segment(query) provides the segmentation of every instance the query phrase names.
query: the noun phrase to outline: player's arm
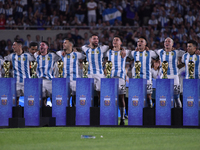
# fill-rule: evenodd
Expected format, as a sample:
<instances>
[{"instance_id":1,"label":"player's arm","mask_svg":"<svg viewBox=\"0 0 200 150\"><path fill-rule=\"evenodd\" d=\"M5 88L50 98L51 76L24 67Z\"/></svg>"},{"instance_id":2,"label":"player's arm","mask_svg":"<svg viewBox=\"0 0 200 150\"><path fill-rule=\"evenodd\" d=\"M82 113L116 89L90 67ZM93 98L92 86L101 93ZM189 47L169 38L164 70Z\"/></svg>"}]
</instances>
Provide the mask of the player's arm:
<instances>
[{"instance_id":1,"label":"player's arm","mask_svg":"<svg viewBox=\"0 0 200 150\"><path fill-rule=\"evenodd\" d=\"M184 60L185 55L183 55L180 61L180 59L179 59L177 67L180 69L181 68L185 66L185 58Z\"/></svg>"},{"instance_id":2,"label":"player's arm","mask_svg":"<svg viewBox=\"0 0 200 150\"><path fill-rule=\"evenodd\" d=\"M149 50L151 54L151 58L156 59L160 58L159 57L159 56L155 51L151 50Z\"/></svg>"}]
</instances>

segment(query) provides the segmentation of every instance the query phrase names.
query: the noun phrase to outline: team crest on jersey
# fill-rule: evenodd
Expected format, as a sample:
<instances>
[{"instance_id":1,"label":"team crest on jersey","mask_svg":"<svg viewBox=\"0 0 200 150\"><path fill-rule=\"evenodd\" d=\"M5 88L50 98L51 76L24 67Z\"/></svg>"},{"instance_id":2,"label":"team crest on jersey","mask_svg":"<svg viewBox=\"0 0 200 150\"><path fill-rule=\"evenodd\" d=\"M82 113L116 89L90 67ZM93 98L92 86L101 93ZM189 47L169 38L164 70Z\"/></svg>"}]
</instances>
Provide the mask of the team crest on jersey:
<instances>
[{"instance_id":1,"label":"team crest on jersey","mask_svg":"<svg viewBox=\"0 0 200 150\"><path fill-rule=\"evenodd\" d=\"M189 96L187 99L187 106L189 107L193 107L194 105L194 101L193 97Z\"/></svg>"},{"instance_id":2,"label":"team crest on jersey","mask_svg":"<svg viewBox=\"0 0 200 150\"><path fill-rule=\"evenodd\" d=\"M92 54L94 54L94 51L92 51Z\"/></svg>"},{"instance_id":3,"label":"team crest on jersey","mask_svg":"<svg viewBox=\"0 0 200 150\"><path fill-rule=\"evenodd\" d=\"M169 52L166 52L166 55L169 55Z\"/></svg>"},{"instance_id":4,"label":"team crest on jersey","mask_svg":"<svg viewBox=\"0 0 200 150\"><path fill-rule=\"evenodd\" d=\"M50 57L48 57L48 62L50 59Z\"/></svg>"},{"instance_id":5,"label":"team crest on jersey","mask_svg":"<svg viewBox=\"0 0 200 150\"><path fill-rule=\"evenodd\" d=\"M72 58L75 59L75 56L73 54Z\"/></svg>"},{"instance_id":6,"label":"team crest on jersey","mask_svg":"<svg viewBox=\"0 0 200 150\"><path fill-rule=\"evenodd\" d=\"M45 57L43 57L43 60L45 60Z\"/></svg>"},{"instance_id":7,"label":"team crest on jersey","mask_svg":"<svg viewBox=\"0 0 200 150\"><path fill-rule=\"evenodd\" d=\"M145 54L146 58L148 55L146 52Z\"/></svg>"},{"instance_id":8,"label":"team crest on jersey","mask_svg":"<svg viewBox=\"0 0 200 150\"><path fill-rule=\"evenodd\" d=\"M70 57L70 55L67 55L68 60Z\"/></svg>"},{"instance_id":9,"label":"team crest on jersey","mask_svg":"<svg viewBox=\"0 0 200 150\"><path fill-rule=\"evenodd\" d=\"M24 61L27 59L24 57L23 60Z\"/></svg>"},{"instance_id":10,"label":"team crest on jersey","mask_svg":"<svg viewBox=\"0 0 200 150\"><path fill-rule=\"evenodd\" d=\"M115 52L115 56L119 55L117 54L119 53Z\"/></svg>"},{"instance_id":11,"label":"team crest on jersey","mask_svg":"<svg viewBox=\"0 0 200 150\"><path fill-rule=\"evenodd\" d=\"M174 53L174 52L172 52L171 54L173 57Z\"/></svg>"},{"instance_id":12,"label":"team crest on jersey","mask_svg":"<svg viewBox=\"0 0 200 150\"><path fill-rule=\"evenodd\" d=\"M195 61L197 61L197 58L195 58Z\"/></svg>"},{"instance_id":13,"label":"team crest on jersey","mask_svg":"<svg viewBox=\"0 0 200 150\"><path fill-rule=\"evenodd\" d=\"M191 62L192 58L191 56L189 60L190 60Z\"/></svg>"},{"instance_id":14,"label":"team crest on jersey","mask_svg":"<svg viewBox=\"0 0 200 150\"><path fill-rule=\"evenodd\" d=\"M140 53L140 57L142 57L142 53Z\"/></svg>"},{"instance_id":15,"label":"team crest on jersey","mask_svg":"<svg viewBox=\"0 0 200 150\"><path fill-rule=\"evenodd\" d=\"M97 50L96 53L99 54L99 50Z\"/></svg>"},{"instance_id":16,"label":"team crest on jersey","mask_svg":"<svg viewBox=\"0 0 200 150\"><path fill-rule=\"evenodd\" d=\"M19 61L22 59L19 57L18 60Z\"/></svg>"}]
</instances>

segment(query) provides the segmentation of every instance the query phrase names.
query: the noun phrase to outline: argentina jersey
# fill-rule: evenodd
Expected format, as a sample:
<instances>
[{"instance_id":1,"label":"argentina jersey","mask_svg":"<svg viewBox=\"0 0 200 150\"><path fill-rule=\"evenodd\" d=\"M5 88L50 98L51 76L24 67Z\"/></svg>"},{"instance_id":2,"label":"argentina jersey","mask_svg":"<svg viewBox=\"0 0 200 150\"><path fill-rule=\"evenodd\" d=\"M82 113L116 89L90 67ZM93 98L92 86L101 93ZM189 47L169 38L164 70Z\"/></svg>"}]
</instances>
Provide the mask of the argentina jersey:
<instances>
[{"instance_id":1,"label":"argentina jersey","mask_svg":"<svg viewBox=\"0 0 200 150\"><path fill-rule=\"evenodd\" d=\"M120 53L122 52L120 51L115 51L110 49L108 52L107 50L106 57L108 57L108 61L111 61L112 63L111 77L119 77L124 79L125 80L126 71L125 70L125 65L127 56L130 54L130 50L126 50L126 56L123 58L122 58Z\"/></svg>"},{"instance_id":2,"label":"argentina jersey","mask_svg":"<svg viewBox=\"0 0 200 150\"><path fill-rule=\"evenodd\" d=\"M54 79L54 69L55 63L61 59L57 54L53 53L49 53L44 56L40 55L37 54L37 51L34 55L36 59L37 63L37 72L36 70L38 78L45 78L51 80L53 77Z\"/></svg>"},{"instance_id":3,"label":"argentina jersey","mask_svg":"<svg viewBox=\"0 0 200 150\"><path fill-rule=\"evenodd\" d=\"M200 56L196 55L197 54L191 55L188 53L187 53L183 55L182 58L182 63L186 64L185 65L185 73L186 71L185 75L185 79L189 79L189 74L188 67L189 61L193 61L195 65L194 68L194 76L192 76L196 79L199 79L199 75L200 63L199 65L200 61L199 58Z\"/></svg>"},{"instance_id":4,"label":"argentina jersey","mask_svg":"<svg viewBox=\"0 0 200 150\"><path fill-rule=\"evenodd\" d=\"M30 63L28 62L33 61L35 60L34 56L29 53L23 53L20 55L15 54L17 53L13 53L9 55L4 58L4 60L10 61L12 62L13 70L13 77L17 79L15 80L19 83L23 83L24 82L24 78L30 78L30 66L29 68Z\"/></svg>"},{"instance_id":5,"label":"argentina jersey","mask_svg":"<svg viewBox=\"0 0 200 150\"><path fill-rule=\"evenodd\" d=\"M149 80L150 81L152 80L151 69L151 60L152 58L156 59L158 56L155 52L150 50L148 51L144 50L146 51L139 52L141 51L133 51L132 50L131 55L134 59L134 61L139 61L141 62L140 77L140 78ZM136 76L135 67L134 65L133 67L134 71L134 75L132 76Z\"/></svg>"},{"instance_id":6,"label":"argentina jersey","mask_svg":"<svg viewBox=\"0 0 200 150\"><path fill-rule=\"evenodd\" d=\"M88 64L89 62L88 70L88 74L103 74L103 71L102 60L105 52L108 50L109 46L105 45L101 46L99 46L93 49L88 46L82 46L82 49L85 53L87 58Z\"/></svg>"},{"instance_id":7,"label":"argentina jersey","mask_svg":"<svg viewBox=\"0 0 200 150\"><path fill-rule=\"evenodd\" d=\"M168 62L168 66L167 75L178 75L178 69L177 65L178 61L178 57L182 57L182 56L185 52L181 50L175 50L168 52L164 51L166 50L161 49L157 50L156 51L156 52L159 56L161 61L161 65L163 61L167 61Z\"/></svg>"},{"instance_id":8,"label":"argentina jersey","mask_svg":"<svg viewBox=\"0 0 200 150\"><path fill-rule=\"evenodd\" d=\"M66 78L70 78L70 81L75 80L77 79L75 78L80 78L80 74L79 76L78 71L79 59L83 59L86 57L81 53L77 52L73 52L69 54L66 54L64 57L62 54L63 51L57 51L59 52L55 52L62 58L63 64L63 77Z\"/></svg>"}]
</instances>

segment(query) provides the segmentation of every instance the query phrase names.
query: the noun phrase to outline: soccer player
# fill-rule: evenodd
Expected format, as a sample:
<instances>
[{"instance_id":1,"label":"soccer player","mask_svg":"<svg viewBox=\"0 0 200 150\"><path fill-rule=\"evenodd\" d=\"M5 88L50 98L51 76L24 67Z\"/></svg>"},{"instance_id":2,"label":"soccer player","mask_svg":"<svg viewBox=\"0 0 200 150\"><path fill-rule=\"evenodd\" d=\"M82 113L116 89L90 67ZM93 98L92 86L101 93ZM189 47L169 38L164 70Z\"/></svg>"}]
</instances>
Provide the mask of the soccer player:
<instances>
[{"instance_id":1,"label":"soccer player","mask_svg":"<svg viewBox=\"0 0 200 150\"><path fill-rule=\"evenodd\" d=\"M132 51L128 50L124 50L126 51L126 55L122 58L121 51L122 51L121 44L122 46L122 42L120 38L121 37L114 37L113 42L113 48L108 51L107 50L106 57L108 57L108 61L110 61L112 62L111 77L112 78L119 78L119 89L118 87L119 95L119 105L121 117L120 125L124 125L125 115L125 105L124 96L126 93L126 88L125 77L126 73L125 68L126 58L130 53Z\"/></svg>"},{"instance_id":2,"label":"soccer player","mask_svg":"<svg viewBox=\"0 0 200 150\"><path fill-rule=\"evenodd\" d=\"M42 90L43 94L43 106L46 106L47 98L48 97L52 98L52 78L54 78L54 71L55 63L61 59L57 54L50 52L48 52L49 45L47 41L42 41L40 44L39 51L34 54L35 57L37 62L37 70L36 70L38 78L42 78L43 80L43 86Z\"/></svg>"},{"instance_id":3,"label":"soccer player","mask_svg":"<svg viewBox=\"0 0 200 150\"><path fill-rule=\"evenodd\" d=\"M179 96L180 91L180 87L178 73L178 68L177 66L178 62L178 58L183 56L182 55L186 52L185 51L179 50L173 50L173 43L174 45L173 39L172 39L169 37L167 37L164 42L164 49L160 49L155 51L159 56L162 64L163 61L167 61L168 63L168 68L167 75L168 79L174 79L174 93L175 107L181 108L182 106Z\"/></svg>"},{"instance_id":4,"label":"soccer player","mask_svg":"<svg viewBox=\"0 0 200 150\"><path fill-rule=\"evenodd\" d=\"M38 44L35 42L31 42L29 45L29 50L28 48L29 52L30 53L34 55L34 53L38 51Z\"/></svg>"},{"instance_id":5,"label":"soccer player","mask_svg":"<svg viewBox=\"0 0 200 150\"><path fill-rule=\"evenodd\" d=\"M22 48L23 44L22 41L18 40L14 42L12 47L14 52L4 58L5 61L11 61L13 69L13 75L15 79L16 77L16 82L17 100L17 107L19 104L19 97L24 95L24 78L30 78L30 70L29 65L30 67L30 61L34 61L35 60L34 56L29 53L27 53L23 52Z\"/></svg>"},{"instance_id":6,"label":"soccer player","mask_svg":"<svg viewBox=\"0 0 200 150\"><path fill-rule=\"evenodd\" d=\"M70 78L70 89L72 94L73 100L73 106L75 106L75 102L76 98L75 99L76 91L76 78L80 78L80 75L78 73L78 69L79 61L80 59L84 59L85 57L86 56L79 52L74 52L73 49L73 42L67 39L64 39L63 44L63 50L56 52L62 59L63 63L63 77L66 78Z\"/></svg>"},{"instance_id":7,"label":"soccer player","mask_svg":"<svg viewBox=\"0 0 200 150\"><path fill-rule=\"evenodd\" d=\"M185 53L182 57L182 63L186 64L185 65L185 79L189 79L189 74L188 67L189 61L193 61L194 63L194 76L193 74L194 79L199 79L200 75L199 77L200 73L200 58L199 58L200 56L195 54L195 53L197 49L198 43L196 41L192 40L191 40L187 42L187 53Z\"/></svg>"},{"instance_id":8,"label":"soccer player","mask_svg":"<svg viewBox=\"0 0 200 150\"><path fill-rule=\"evenodd\" d=\"M153 106L152 97L151 99L152 89L152 83L151 66L151 62L152 58L155 59L159 56L153 51L152 50L148 50L146 46L147 46L147 42L145 38L144 37L140 37L137 42L137 51L132 51L130 56L134 58L134 61L139 61L141 62L140 77L142 79L147 79L147 105L152 108ZM135 65L133 68L133 78L135 78L136 74L135 69Z\"/></svg>"},{"instance_id":9,"label":"soccer player","mask_svg":"<svg viewBox=\"0 0 200 150\"><path fill-rule=\"evenodd\" d=\"M105 78L105 77L102 64L103 63L102 61L104 54L109 48L109 46L105 45L101 46L100 44L99 46L99 39L97 35L92 35L89 40L91 44L82 46L82 49L85 53L87 58L88 64L89 62L88 71L88 78L94 78L94 87L98 94L98 97L100 97L100 88L101 78Z\"/></svg>"}]
</instances>

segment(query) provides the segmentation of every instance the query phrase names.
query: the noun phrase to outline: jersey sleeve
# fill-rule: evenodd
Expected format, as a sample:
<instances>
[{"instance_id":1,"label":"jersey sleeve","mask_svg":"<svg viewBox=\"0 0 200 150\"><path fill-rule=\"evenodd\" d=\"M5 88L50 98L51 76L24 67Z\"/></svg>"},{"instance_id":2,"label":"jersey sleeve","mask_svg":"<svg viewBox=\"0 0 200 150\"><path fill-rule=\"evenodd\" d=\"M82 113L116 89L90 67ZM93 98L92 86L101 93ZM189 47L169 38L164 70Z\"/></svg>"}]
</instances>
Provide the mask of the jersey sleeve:
<instances>
[{"instance_id":1,"label":"jersey sleeve","mask_svg":"<svg viewBox=\"0 0 200 150\"><path fill-rule=\"evenodd\" d=\"M154 51L150 50L151 56L151 57L155 59L158 58L158 54Z\"/></svg>"},{"instance_id":2,"label":"jersey sleeve","mask_svg":"<svg viewBox=\"0 0 200 150\"><path fill-rule=\"evenodd\" d=\"M89 50L89 47L85 45L81 47L82 50L85 54L88 48Z\"/></svg>"},{"instance_id":3,"label":"jersey sleeve","mask_svg":"<svg viewBox=\"0 0 200 150\"><path fill-rule=\"evenodd\" d=\"M57 51L56 54L61 57L62 55L62 51Z\"/></svg>"},{"instance_id":4,"label":"jersey sleeve","mask_svg":"<svg viewBox=\"0 0 200 150\"><path fill-rule=\"evenodd\" d=\"M79 60L80 59L84 59L86 57L83 53L77 52L76 52Z\"/></svg>"},{"instance_id":5,"label":"jersey sleeve","mask_svg":"<svg viewBox=\"0 0 200 150\"><path fill-rule=\"evenodd\" d=\"M33 54L28 53L28 57L29 61L35 61L35 58Z\"/></svg>"},{"instance_id":6,"label":"jersey sleeve","mask_svg":"<svg viewBox=\"0 0 200 150\"><path fill-rule=\"evenodd\" d=\"M13 54L10 54L4 57L5 62L6 61L11 61L12 55Z\"/></svg>"},{"instance_id":7,"label":"jersey sleeve","mask_svg":"<svg viewBox=\"0 0 200 150\"><path fill-rule=\"evenodd\" d=\"M177 51L177 55L178 57L182 57L185 53L185 51L181 50L175 50Z\"/></svg>"},{"instance_id":8,"label":"jersey sleeve","mask_svg":"<svg viewBox=\"0 0 200 150\"><path fill-rule=\"evenodd\" d=\"M38 52L35 52L34 55L35 58L39 57L38 56Z\"/></svg>"},{"instance_id":9,"label":"jersey sleeve","mask_svg":"<svg viewBox=\"0 0 200 150\"><path fill-rule=\"evenodd\" d=\"M104 46L100 46L102 53L105 53L109 48L109 46L107 45L102 45Z\"/></svg>"},{"instance_id":10,"label":"jersey sleeve","mask_svg":"<svg viewBox=\"0 0 200 150\"><path fill-rule=\"evenodd\" d=\"M158 49L160 50L154 50L154 51L160 58L160 53L162 49Z\"/></svg>"},{"instance_id":11,"label":"jersey sleeve","mask_svg":"<svg viewBox=\"0 0 200 150\"><path fill-rule=\"evenodd\" d=\"M54 53L53 54L55 63L56 62L61 60L61 57L58 55Z\"/></svg>"}]
</instances>

